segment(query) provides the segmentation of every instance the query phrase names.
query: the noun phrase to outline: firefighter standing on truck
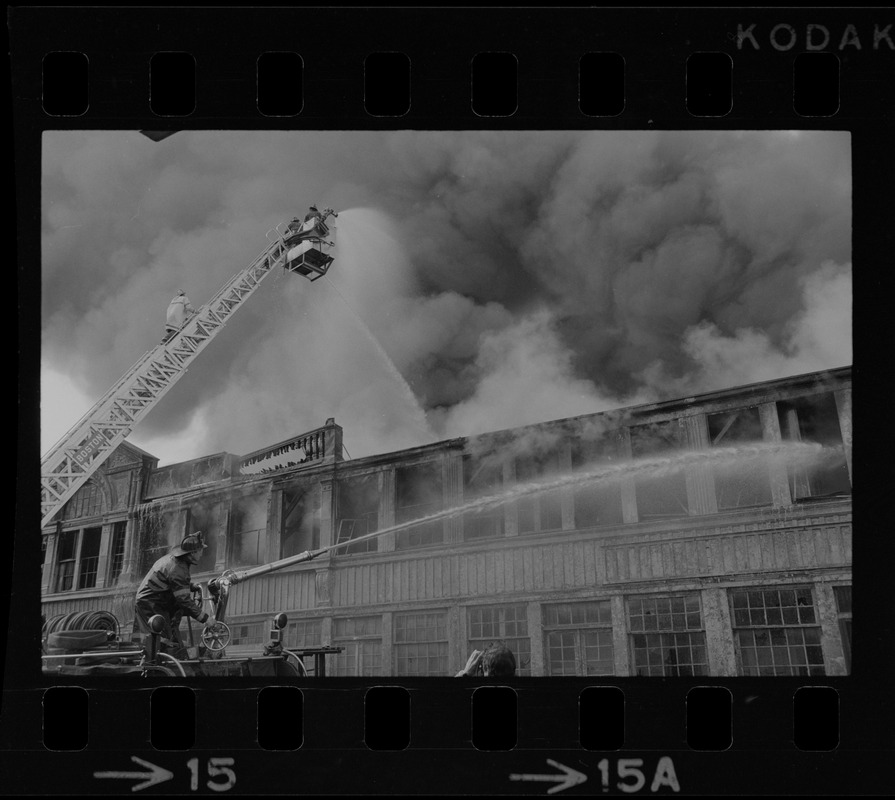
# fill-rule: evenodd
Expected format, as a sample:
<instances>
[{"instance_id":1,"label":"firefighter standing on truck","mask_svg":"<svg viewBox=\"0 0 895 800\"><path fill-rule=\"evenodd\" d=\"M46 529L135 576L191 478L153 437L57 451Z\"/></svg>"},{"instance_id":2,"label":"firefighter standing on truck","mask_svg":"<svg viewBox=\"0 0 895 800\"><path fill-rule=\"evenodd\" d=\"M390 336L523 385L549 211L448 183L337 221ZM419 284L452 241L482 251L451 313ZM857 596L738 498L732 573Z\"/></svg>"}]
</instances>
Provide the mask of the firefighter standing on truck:
<instances>
[{"instance_id":1,"label":"firefighter standing on truck","mask_svg":"<svg viewBox=\"0 0 895 800\"><path fill-rule=\"evenodd\" d=\"M202 623L207 621L209 615L202 610L201 601L193 599L192 592L201 592L201 587L191 582L190 567L197 564L207 546L203 541L201 531L185 536L182 542L154 564L138 588L135 600L134 633L142 635L152 633L148 622L153 615L161 615L165 621L165 628L162 632L162 650L178 658L186 657L186 650L179 636L179 626L184 613Z\"/></svg>"}]
</instances>

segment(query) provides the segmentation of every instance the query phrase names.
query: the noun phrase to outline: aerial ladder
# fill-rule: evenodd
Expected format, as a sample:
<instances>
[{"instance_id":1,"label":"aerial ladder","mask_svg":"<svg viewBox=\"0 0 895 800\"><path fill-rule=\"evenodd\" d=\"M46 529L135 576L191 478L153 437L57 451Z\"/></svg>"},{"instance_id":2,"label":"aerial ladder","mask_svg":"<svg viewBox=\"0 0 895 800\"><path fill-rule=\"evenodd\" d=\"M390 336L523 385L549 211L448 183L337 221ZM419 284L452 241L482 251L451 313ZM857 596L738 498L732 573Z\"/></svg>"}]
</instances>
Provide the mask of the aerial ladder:
<instances>
[{"instance_id":1,"label":"aerial ladder","mask_svg":"<svg viewBox=\"0 0 895 800\"><path fill-rule=\"evenodd\" d=\"M301 221L297 219L268 231L268 238L273 240L249 265L227 281L210 300L195 313L174 336L145 353L52 448L41 460L41 527L48 525L59 510L95 472L111 453L174 385L240 306L251 297L265 277L282 264L284 269L314 281L324 276L333 262L334 230L325 222L328 216L339 216L328 208Z\"/></svg>"}]
</instances>

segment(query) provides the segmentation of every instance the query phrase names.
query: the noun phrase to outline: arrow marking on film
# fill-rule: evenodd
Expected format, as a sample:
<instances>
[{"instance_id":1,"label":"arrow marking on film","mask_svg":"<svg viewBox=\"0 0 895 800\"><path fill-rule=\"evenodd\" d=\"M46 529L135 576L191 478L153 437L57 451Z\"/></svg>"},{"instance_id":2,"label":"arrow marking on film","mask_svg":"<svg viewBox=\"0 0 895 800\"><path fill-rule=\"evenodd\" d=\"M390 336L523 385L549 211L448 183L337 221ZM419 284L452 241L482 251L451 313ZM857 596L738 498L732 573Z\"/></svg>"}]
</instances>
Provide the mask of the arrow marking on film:
<instances>
[{"instance_id":1,"label":"arrow marking on film","mask_svg":"<svg viewBox=\"0 0 895 800\"><path fill-rule=\"evenodd\" d=\"M519 781L528 781L557 782L557 785L548 789L547 793L552 794L582 783L588 779L586 775L551 759L547 759L548 764L562 771L562 774L510 774L510 780Z\"/></svg>"},{"instance_id":2,"label":"arrow marking on film","mask_svg":"<svg viewBox=\"0 0 895 800\"><path fill-rule=\"evenodd\" d=\"M131 772L123 771L116 771L94 772L94 778L119 779L144 779L142 783L138 783L131 787L131 791L137 791L174 778L174 773L137 757L131 756L132 761L145 767L149 768L150 772L135 771Z\"/></svg>"}]
</instances>

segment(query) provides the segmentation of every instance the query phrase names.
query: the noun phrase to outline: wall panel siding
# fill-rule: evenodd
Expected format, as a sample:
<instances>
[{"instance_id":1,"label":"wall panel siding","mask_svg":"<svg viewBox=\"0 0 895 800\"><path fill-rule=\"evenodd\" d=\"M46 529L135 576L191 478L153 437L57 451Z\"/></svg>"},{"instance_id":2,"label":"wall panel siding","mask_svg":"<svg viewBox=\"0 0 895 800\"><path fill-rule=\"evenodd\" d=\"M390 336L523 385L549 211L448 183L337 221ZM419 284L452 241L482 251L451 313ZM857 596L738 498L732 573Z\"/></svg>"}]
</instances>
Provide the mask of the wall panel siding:
<instances>
[{"instance_id":1,"label":"wall panel siding","mask_svg":"<svg viewBox=\"0 0 895 800\"><path fill-rule=\"evenodd\" d=\"M609 582L637 581L730 574L759 571L775 572L818 567L848 566L850 562L851 544L850 526L826 525L815 527L802 527L791 531L767 530L758 533L710 534L671 543L664 541L619 543L607 541L603 555Z\"/></svg>"}]
</instances>

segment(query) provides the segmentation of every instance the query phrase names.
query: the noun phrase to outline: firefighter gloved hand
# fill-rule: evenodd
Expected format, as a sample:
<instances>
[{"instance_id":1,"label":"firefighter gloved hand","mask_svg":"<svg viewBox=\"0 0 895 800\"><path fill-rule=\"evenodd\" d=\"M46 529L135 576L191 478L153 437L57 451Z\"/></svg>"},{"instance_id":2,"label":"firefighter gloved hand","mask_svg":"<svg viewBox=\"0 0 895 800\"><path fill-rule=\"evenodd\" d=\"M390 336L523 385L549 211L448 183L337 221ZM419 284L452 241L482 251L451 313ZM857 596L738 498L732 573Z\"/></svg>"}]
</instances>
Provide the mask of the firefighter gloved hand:
<instances>
[{"instance_id":1,"label":"firefighter gloved hand","mask_svg":"<svg viewBox=\"0 0 895 800\"><path fill-rule=\"evenodd\" d=\"M202 624L206 623L209 618L208 614L204 612L202 612L198 618L197 616L197 621Z\"/></svg>"}]
</instances>

